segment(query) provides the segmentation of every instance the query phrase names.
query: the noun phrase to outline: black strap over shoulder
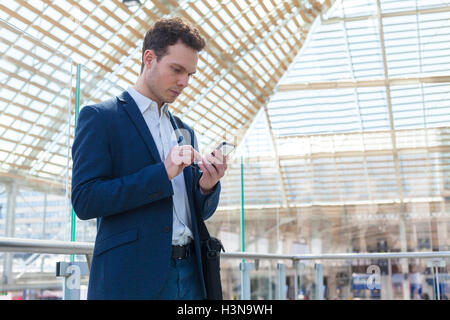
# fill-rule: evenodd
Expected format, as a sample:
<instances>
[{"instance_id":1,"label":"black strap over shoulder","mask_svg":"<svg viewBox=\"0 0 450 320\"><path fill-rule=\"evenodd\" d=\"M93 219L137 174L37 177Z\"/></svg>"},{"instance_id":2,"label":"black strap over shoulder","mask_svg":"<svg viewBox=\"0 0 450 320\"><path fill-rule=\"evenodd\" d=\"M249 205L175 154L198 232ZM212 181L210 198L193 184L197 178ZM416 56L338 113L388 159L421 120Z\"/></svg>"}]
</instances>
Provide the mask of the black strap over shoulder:
<instances>
[{"instance_id":1,"label":"black strap over shoulder","mask_svg":"<svg viewBox=\"0 0 450 320\"><path fill-rule=\"evenodd\" d=\"M220 255L221 251L225 251L221 242L218 238L211 237L208 231L203 218L196 209L195 213L197 220L197 224L199 232L203 272L203 276L205 283L207 295L207 299L212 300L223 300L220 271ZM177 116L172 116L175 121L175 125L171 119L174 129L184 129L185 133L187 130L182 121ZM192 145L196 151L195 142L195 138L193 130L188 130L190 132ZM196 164L192 168L193 183L195 184L196 178ZM196 190L196 186L194 185L192 190Z\"/></svg>"}]
</instances>

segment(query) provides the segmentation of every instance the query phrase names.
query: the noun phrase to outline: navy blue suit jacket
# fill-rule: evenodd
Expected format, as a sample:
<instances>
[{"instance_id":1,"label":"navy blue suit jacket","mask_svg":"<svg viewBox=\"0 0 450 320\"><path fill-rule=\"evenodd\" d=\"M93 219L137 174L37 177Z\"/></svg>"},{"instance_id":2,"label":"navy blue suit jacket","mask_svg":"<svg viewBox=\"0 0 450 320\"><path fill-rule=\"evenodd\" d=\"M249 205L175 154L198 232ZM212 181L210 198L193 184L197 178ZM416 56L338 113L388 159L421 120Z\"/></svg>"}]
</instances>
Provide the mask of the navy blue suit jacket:
<instances>
[{"instance_id":1,"label":"navy blue suit jacket","mask_svg":"<svg viewBox=\"0 0 450 320\"><path fill-rule=\"evenodd\" d=\"M88 299L152 299L161 288L166 278L171 252L173 215L172 186L151 134L139 109L130 95L125 91L120 96L98 104L84 107L79 115L72 151L73 162L72 189L71 199L74 210L79 218L83 220L97 218L97 233L90 273ZM205 220L213 214L218 205L220 190L220 181L211 194L201 195L198 184L201 174L199 170L188 167L183 170L192 218L192 231L195 239L198 239L197 216L196 211ZM199 242L194 240L198 267L198 272L202 274ZM194 136L193 130L184 124L185 128Z\"/></svg>"}]
</instances>

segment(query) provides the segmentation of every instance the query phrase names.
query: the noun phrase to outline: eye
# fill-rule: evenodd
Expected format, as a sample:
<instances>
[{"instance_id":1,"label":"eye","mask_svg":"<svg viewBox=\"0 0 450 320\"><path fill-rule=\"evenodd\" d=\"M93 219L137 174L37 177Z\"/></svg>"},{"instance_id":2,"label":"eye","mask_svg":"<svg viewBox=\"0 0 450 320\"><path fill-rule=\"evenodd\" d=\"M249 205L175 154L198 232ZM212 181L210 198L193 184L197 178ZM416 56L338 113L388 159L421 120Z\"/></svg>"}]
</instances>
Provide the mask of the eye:
<instances>
[{"instance_id":1,"label":"eye","mask_svg":"<svg viewBox=\"0 0 450 320\"><path fill-rule=\"evenodd\" d=\"M180 73L181 71L181 69L173 67L172 66L172 70L176 73Z\"/></svg>"}]
</instances>

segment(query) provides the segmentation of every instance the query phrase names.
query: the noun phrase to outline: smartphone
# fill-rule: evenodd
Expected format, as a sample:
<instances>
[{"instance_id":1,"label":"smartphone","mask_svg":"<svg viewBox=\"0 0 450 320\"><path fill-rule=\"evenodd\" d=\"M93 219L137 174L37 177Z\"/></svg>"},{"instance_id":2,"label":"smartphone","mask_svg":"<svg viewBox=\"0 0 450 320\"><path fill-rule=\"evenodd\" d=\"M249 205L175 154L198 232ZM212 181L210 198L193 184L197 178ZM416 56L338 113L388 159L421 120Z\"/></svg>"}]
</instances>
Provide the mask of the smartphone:
<instances>
[{"instance_id":1,"label":"smartphone","mask_svg":"<svg viewBox=\"0 0 450 320\"><path fill-rule=\"evenodd\" d=\"M226 157L235 149L235 145L227 142L223 141L216 147L216 150L220 150L222 153L224 157ZM191 166L197 165L197 160L195 160ZM213 151L211 154L213 155ZM214 164L213 165L215 168Z\"/></svg>"},{"instance_id":2,"label":"smartphone","mask_svg":"<svg viewBox=\"0 0 450 320\"><path fill-rule=\"evenodd\" d=\"M223 141L216 147L216 149L221 151L224 156L227 157L235 148L235 146L233 144Z\"/></svg>"}]
</instances>

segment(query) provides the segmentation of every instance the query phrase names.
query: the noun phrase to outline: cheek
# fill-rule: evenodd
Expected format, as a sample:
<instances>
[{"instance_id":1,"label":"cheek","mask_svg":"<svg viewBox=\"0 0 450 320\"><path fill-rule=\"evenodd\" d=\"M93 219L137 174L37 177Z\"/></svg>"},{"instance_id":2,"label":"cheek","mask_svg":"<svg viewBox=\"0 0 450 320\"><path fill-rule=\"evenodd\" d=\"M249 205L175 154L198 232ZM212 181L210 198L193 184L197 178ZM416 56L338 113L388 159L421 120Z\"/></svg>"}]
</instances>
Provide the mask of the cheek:
<instances>
[{"instance_id":1,"label":"cheek","mask_svg":"<svg viewBox=\"0 0 450 320\"><path fill-rule=\"evenodd\" d=\"M156 92L157 91L161 90L161 89L163 86L162 79L159 75L158 73L153 73L148 76L147 81L148 84L151 89Z\"/></svg>"}]
</instances>

